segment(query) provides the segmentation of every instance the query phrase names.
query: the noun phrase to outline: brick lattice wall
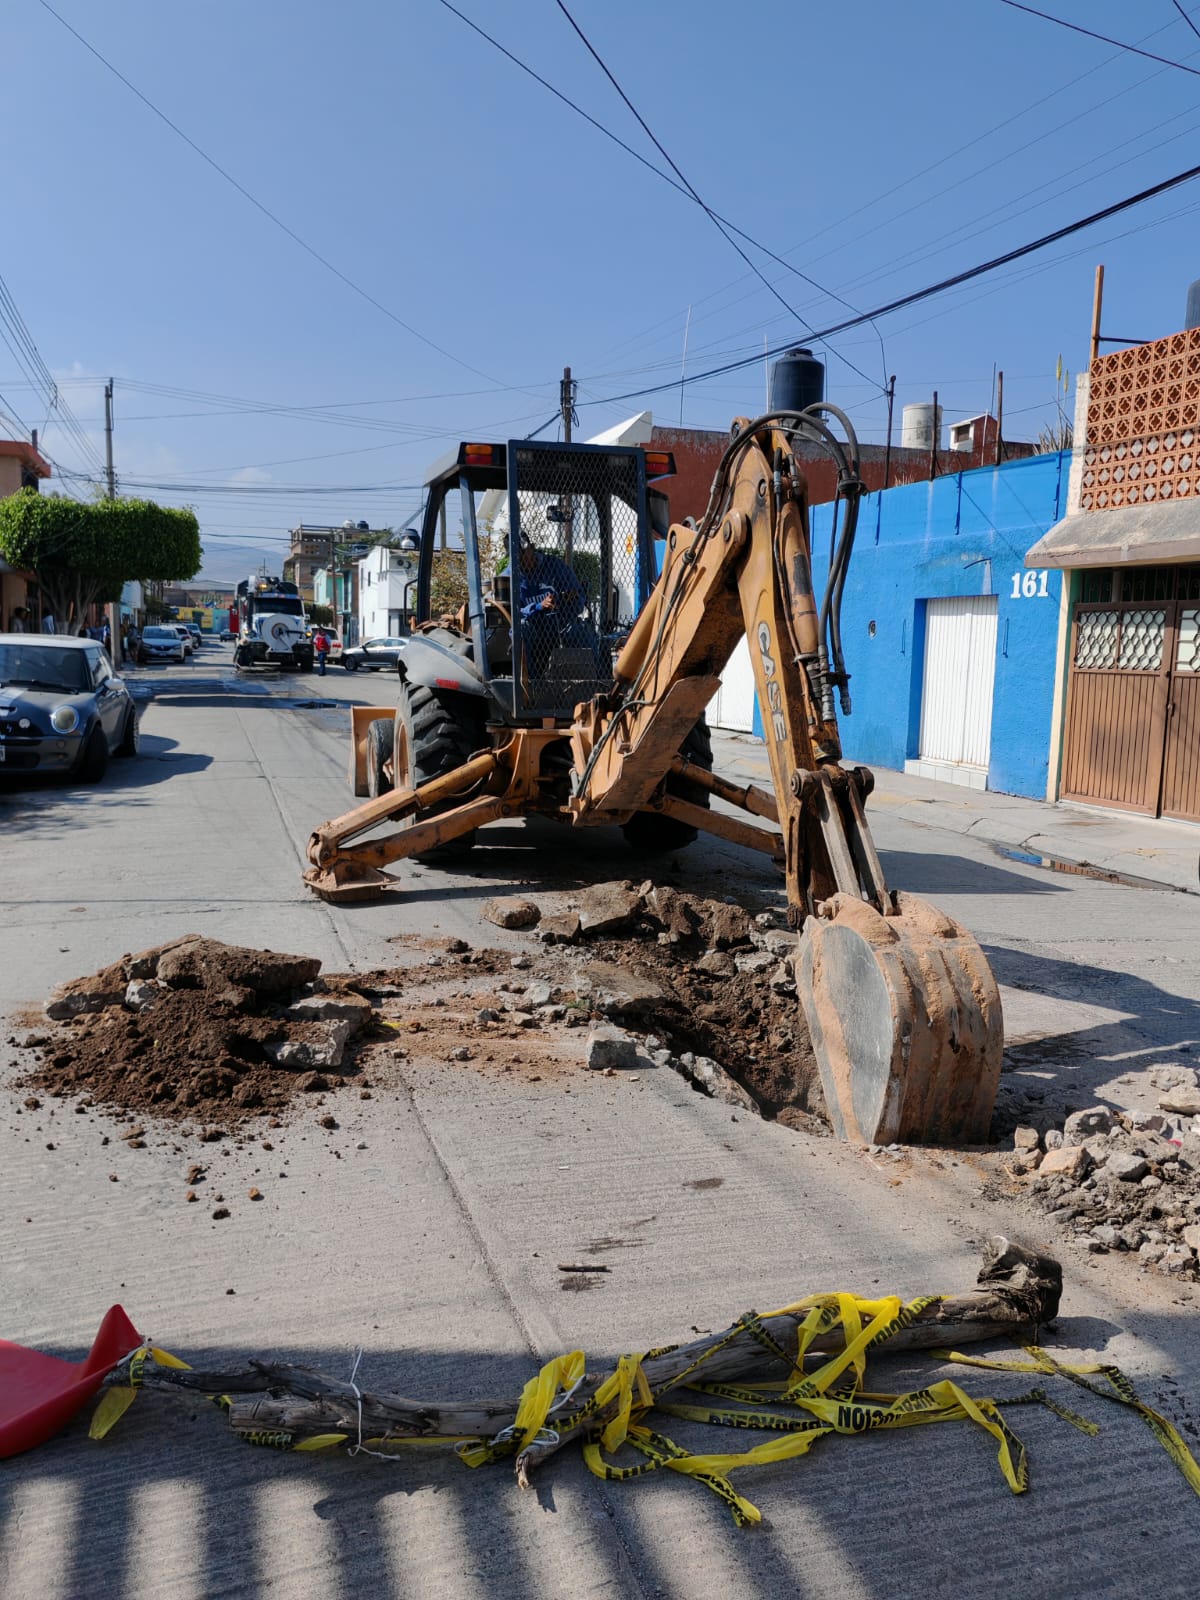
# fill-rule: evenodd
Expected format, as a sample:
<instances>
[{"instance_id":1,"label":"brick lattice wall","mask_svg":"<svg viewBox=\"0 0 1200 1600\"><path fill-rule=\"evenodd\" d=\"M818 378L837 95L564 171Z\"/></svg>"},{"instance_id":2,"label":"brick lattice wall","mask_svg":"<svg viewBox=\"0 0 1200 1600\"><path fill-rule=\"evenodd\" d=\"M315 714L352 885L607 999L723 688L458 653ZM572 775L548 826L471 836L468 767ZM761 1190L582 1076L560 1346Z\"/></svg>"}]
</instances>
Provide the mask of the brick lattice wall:
<instances>
[{"instance_id":1,"label":"brick lattice wall","mask_svg":"<svg viewBox=\"0 0 1200 1600\"><path fill-rule=\"evenodd\" d=\"M1090 389L1080 502L1081 510L1094 510L1200 496L1200 329L1189 329L1163 339L1098 358L1090 367Z\"/></svg>"}]
</instances>

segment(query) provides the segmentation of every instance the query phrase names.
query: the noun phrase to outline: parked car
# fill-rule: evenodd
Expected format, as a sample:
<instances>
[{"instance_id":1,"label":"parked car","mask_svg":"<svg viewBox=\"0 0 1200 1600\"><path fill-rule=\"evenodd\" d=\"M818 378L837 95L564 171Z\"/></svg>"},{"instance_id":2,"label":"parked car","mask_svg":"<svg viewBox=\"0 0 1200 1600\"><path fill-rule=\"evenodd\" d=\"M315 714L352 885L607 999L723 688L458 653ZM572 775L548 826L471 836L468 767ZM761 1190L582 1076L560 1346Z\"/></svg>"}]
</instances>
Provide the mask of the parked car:
<instances>
[{"instance_id":1,"label":"parked car","mask_svg":"<svg viewBox=\"0 0 1200 1600\"><path fill-rule=\"evenodd\" d=\"M113 673L107 654L99 643L85 638L0 633L0 772L59 772L91 783L99 780L106 771L110 755L134 756L139 742L137 709L123 680Z\"/></svg>"},{"instance_id":2,"label":"parked car","mask_svg":"<svg viewBox=\"0 0 1200 1600\"><path fill-rule=\"evenodd\" d=\"M179 623L163 624L177 633L184 647L186 656L192 655L198 647L196 642L185 624Z\"/></svg>"},{"instance_id":3,"label":"parked car","mask_svg":"<svg viewBox=\"0 0 1200 1600\"><path fill-rule=\"evenodd\" d=\"M347 671L353 672L362 668L368 670L395 669L402 652L409 642L407 638L397 637L382 637L366 640L358 645L342 649L340 657L341 663Z\"/></svg>"},{"instance_id":4,"label":"parked car","mask_svg":"<svg viewBox=\"0 0 1200 1600\"><path fill-rule=\"evenodd\" d=\"M220 632L219 636L220 642L232 642L236 640L238 636L235 630L227 627Z\"/></svg>"},{"instance_id":5,"label":"parked car","mask_svg":"<svg viewBox=\"0 0 1200 1600\"><path fill-rule=\"evenodd\" d=\"M149 625L142 630L137 659L140 665L158 661L173 661L183 664L186 659L186 647L176 627L164 625Z\"/></svg>"},{"instance_id":6,"label":"parked car","mask_svg":"<svg viewBox=\"0 0 1200 1600\"><path fill-rule=\"evenodd\" d=\"M194 648L198 651L203 642L203 638L202 631L199 624L194 621L184 624L194 643Z\"/></svg>"}]
</instances>

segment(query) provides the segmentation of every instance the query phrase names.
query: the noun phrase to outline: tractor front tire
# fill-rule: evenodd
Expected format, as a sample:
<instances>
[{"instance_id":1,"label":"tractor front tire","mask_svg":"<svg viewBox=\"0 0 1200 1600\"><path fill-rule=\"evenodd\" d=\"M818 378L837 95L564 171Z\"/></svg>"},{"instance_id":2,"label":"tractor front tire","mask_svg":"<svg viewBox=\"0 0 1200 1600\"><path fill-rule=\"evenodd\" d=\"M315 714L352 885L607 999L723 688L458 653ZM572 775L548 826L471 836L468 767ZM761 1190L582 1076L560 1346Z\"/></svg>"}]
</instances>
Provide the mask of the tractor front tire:
<instances>
[{"instance_id":1,"label":"tractor front tire","mask_svg":"<svg viewBox=\"0 0 1200 1600\"><path fill-rule=\"evenodd\" d=\"M393 769L395 788L415 787L456 770L488 744L483 702L460 693L439 690L402 680L395 726ZM473 830L416 857L418 861L436 864L463 859L475 844L476 834ZM407 824L454 808L460 801L453 797Z\"/></svg>"},{"instance_id":2,"label":"tractor front tire","mask_svg":"<svg viewBox=\"0 0 1200 1600\"><path fill-rule=\"evenodd\" d=\"M370 723L367 730L366 745L366 775L367 795L374 800L391 791L393 784L384 768L393 760L394 723L383 718Z\"/></svg>"},{"instance_id":3,"label":"tractor front tire","mask_svg":"<svg viewBox=\"0 0 1200 1600\"><path fill-rule=\"evenodd\" d=\"M643 811L636 813L622 828L627 843L637 852L648 854L665 854L685 847L695 842L699 831L690 824L660 813ZM680 754L702 770L711 772L713 767L711 733L703 715L680 747ZM665 783L667 793L708 810L710 803L709 791L683 776L669 774Z\"/></svg>"}]
</instances>

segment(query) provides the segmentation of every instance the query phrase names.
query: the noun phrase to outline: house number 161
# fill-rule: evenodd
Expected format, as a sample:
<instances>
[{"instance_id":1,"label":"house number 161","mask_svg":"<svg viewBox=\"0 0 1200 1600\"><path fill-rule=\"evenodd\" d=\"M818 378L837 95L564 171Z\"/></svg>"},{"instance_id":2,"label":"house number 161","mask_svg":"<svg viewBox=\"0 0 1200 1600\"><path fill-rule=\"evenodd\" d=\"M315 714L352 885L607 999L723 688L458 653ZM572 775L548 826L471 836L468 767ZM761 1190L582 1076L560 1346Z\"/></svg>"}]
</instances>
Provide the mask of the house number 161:
<instances>
[{"instance_id":1,"label":"house number 161","mask_svg":"<svg viewBox=\"0 0 1200 1600\"><path fill-rule=\"evenodd\" d=\"M1012 573L1012 589L1011 598L1048 598L1048 570L1030 570Z\"/></svg>"}]
</instances>

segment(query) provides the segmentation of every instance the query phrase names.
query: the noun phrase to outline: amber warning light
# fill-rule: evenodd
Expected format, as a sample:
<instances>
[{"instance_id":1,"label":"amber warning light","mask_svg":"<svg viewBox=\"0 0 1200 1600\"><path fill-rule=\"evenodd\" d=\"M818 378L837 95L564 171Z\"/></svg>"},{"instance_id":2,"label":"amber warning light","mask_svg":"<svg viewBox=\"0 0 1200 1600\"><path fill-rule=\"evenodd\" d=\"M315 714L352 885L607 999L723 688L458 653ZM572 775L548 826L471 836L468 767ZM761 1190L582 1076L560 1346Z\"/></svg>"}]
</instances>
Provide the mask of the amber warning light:
<instances>
[{"instance_id":1,"label":"amber warning light","mask_svg":"<svg viewBox=\"0 0 1200 1600\"><path fill-rule=\"evenodd\" d=\"M503 447L491 444L467 443L462 446L462 459L465 465L489 466L502 464L501 453Z\"/></svg>"},{"instance_id":2,"label":"amber warning light","mask_svg":"<svg viewBox=\"0 0 1200 1600\"><path fill-rule=\"evenodd\" d=\"M645 459L646 475L649 480L675 475L676 469L673 453L666 451L648 451L644 451Z\"/></svg>"}]
</instances>

